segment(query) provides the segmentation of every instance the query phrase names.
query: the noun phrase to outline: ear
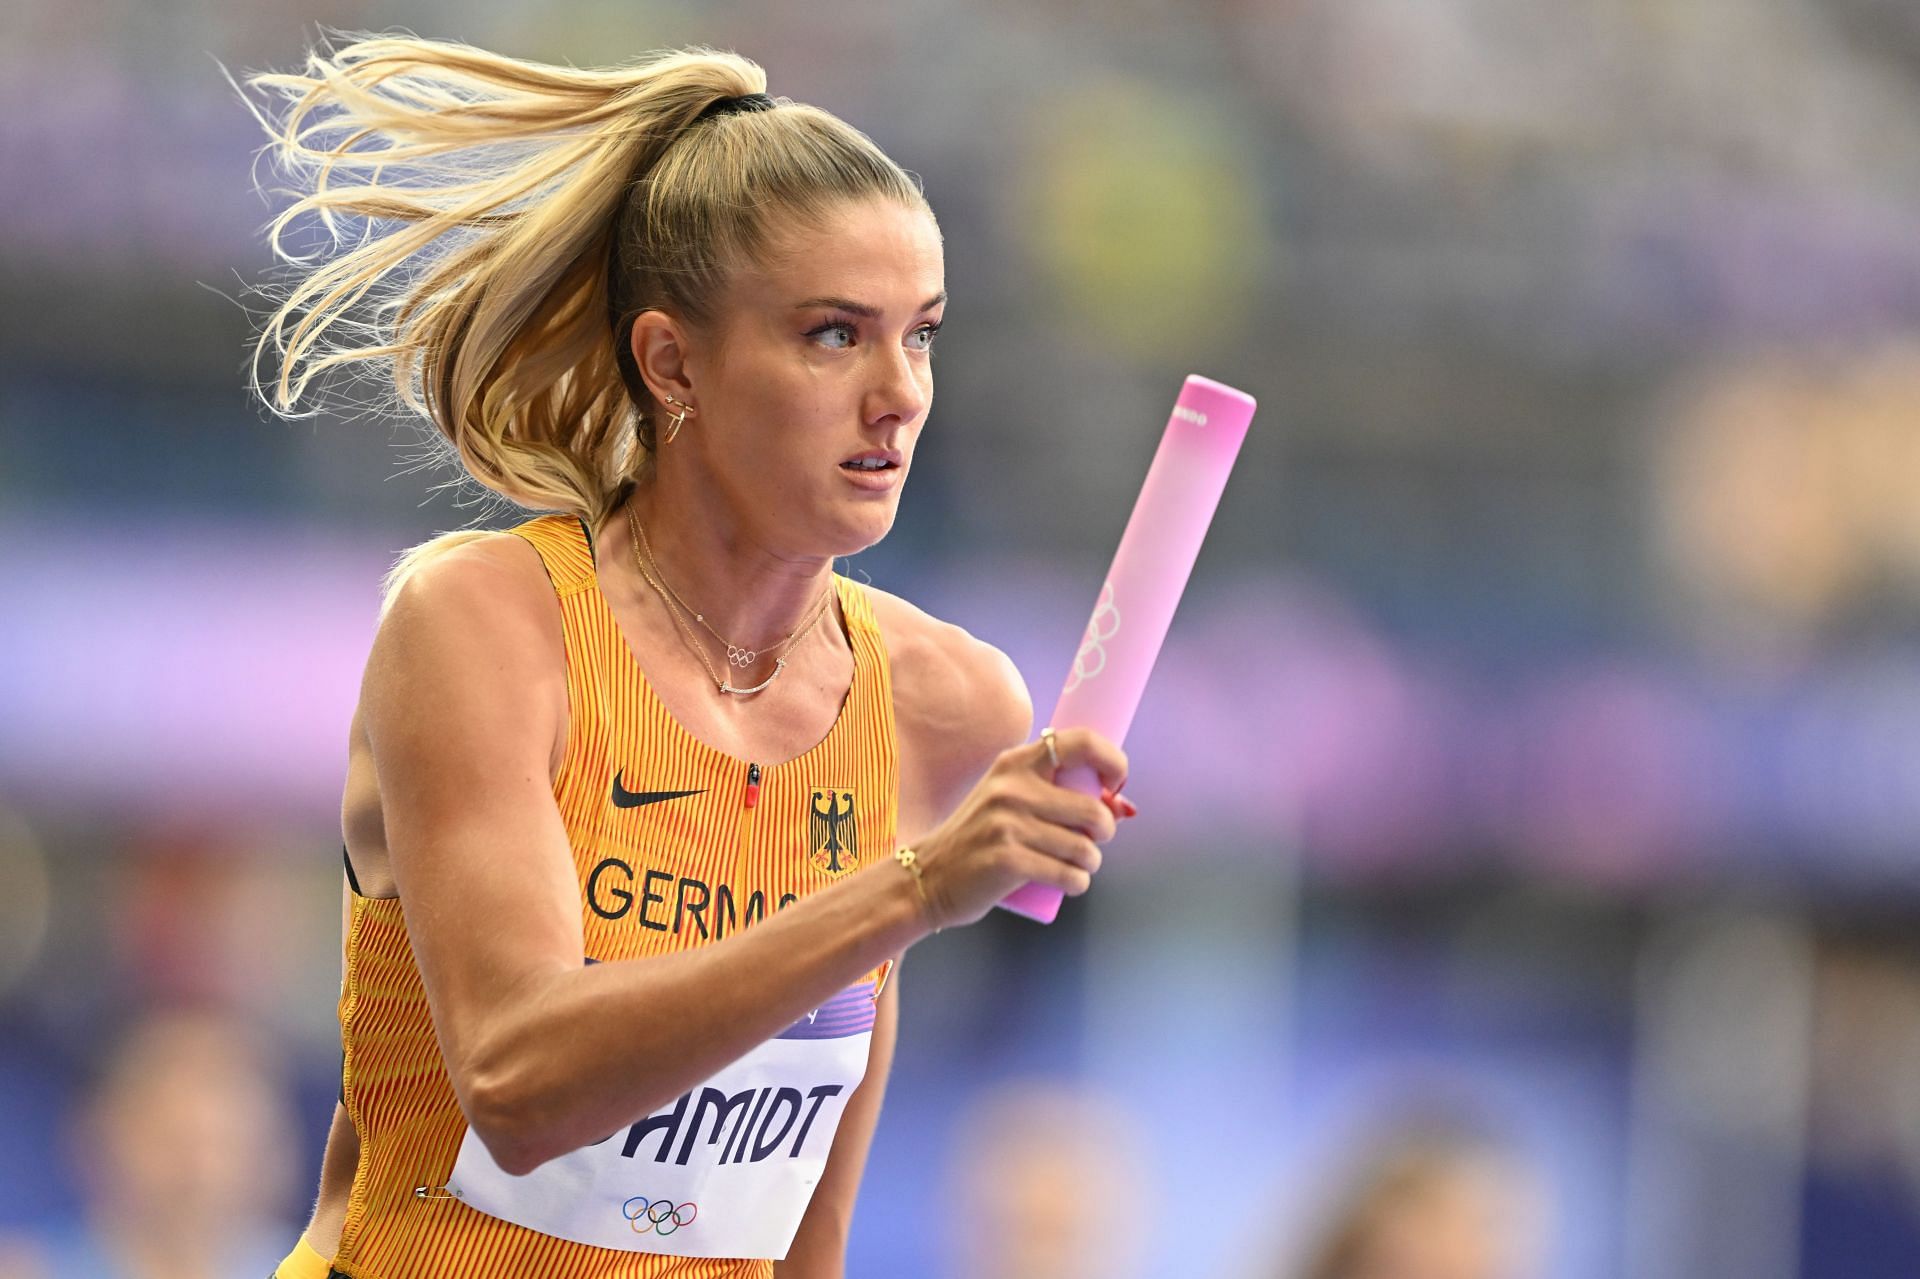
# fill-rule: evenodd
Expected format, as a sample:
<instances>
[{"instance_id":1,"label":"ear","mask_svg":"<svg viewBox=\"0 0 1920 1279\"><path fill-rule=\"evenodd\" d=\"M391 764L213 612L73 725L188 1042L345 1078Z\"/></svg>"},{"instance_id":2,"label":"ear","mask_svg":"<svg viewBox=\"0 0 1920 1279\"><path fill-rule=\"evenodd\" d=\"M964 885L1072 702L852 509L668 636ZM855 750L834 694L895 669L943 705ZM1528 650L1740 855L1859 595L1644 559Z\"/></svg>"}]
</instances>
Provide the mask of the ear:
<instances>
[{"instance_id":1,"label":"ear","mask_svg":"<svg viewBox=\"0 0 1920 1279\"><path fill-rule=\"evenodd\" d=\"M641 377L656 400L663 404L669 394L685 405L693 403L689 361L688 328L682 321L660 309L648 309L635 317L630 336L630 350Z\"/></svg>"}]
</instances>

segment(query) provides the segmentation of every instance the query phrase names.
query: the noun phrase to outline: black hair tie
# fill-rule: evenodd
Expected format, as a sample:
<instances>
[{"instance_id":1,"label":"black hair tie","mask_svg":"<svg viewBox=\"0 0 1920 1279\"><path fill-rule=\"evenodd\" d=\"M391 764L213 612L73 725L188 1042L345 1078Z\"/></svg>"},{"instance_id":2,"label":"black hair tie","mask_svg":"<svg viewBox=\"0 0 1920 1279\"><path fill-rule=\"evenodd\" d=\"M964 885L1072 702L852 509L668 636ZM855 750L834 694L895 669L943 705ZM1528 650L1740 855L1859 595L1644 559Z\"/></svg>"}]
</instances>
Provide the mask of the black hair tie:
<instances>
[{"instance_id":1,"label":"black hair tie","mask_svg":"<svg viewBox=\"0 0 1920 1279\"><path fill-rule=\"evenodd\" d=\"M774 109L776 105L775 100L765 93L752 93L742 96L717 99L706 107L695 119L695 124L712 116L727 115L745 111L764 111Z\"/></svg>"}]
</instances>

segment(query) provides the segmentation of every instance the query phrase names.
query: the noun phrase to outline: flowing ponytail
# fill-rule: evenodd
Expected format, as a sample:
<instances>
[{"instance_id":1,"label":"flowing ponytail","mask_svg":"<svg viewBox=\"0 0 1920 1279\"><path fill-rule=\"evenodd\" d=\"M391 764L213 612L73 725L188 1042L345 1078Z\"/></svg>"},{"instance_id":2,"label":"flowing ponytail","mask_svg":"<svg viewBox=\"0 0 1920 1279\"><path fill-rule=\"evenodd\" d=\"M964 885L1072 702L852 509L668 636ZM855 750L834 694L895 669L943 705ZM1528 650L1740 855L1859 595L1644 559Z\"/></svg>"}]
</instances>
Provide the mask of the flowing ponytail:
<instances>
[{"instance_id":1,"label":"flowing ponytail","mask_svg":"<svg viewBox=\"0 0 1920 1279\"><path fill-rule=\"evenodd\" d=\"M371 376L386 403L430 421L435 444L477 482L520 507L576 513L597 527L652 464L656 405L624 352L634 315L664 308L696 327L711 326L729 274L762 258L783 223L814 221L842 200L882 196L925 209L919 185L863 134L821 109L777 99L777 110L696 118L717 99L766 91L765 71L742 55L701 47L655 52L609 69L576 69L517 60L458 43L403 36L364 36L331 52L310 52L303 73L255 73L246 83L281 100L281 112L257 111L279 169L305 188L269 225L269 243L290 277L252 347L251 386L273 411L290 417L339 375ZM466 529L411 549L387 577L386 600L425 558L485 532ZM288 240L317 226L325 231L322 251L302 254Z\"/></svg>"}]
</instances>

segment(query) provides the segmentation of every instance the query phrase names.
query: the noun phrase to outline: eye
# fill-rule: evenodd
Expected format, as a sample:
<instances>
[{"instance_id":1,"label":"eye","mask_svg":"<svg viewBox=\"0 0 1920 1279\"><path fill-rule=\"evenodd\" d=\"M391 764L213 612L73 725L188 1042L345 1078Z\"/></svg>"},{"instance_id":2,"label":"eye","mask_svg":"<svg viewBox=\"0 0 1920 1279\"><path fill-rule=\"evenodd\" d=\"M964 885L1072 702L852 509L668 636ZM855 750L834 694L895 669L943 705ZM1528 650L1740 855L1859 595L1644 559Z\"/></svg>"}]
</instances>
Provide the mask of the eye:
<instances>
[{"instance_id":1,"label":"eye","mask_svg":"<svg viewBox=\"0 0 1920 1279\"><path fill-rule=\"evenodd\" d=\"M817 340L828 334L844 334L847 340L843 343L828 343L829 349L843 350L852 345L858 328L854 321L835 319L826 322L808 331L805 336ZM923 342L912 348L922 352L930 351L934 343L934 338L943 326L944 321L936 321L921 326L908 336L924 338Z\"/></svg>"},{"instance_id":2,"label":"eye","mask_svg":"<svg viewBox=\"0 0 1920 1279\"><path fill-rule=\"evenodd\" d=\"M847 335L848 341L847 345L851 345L852 337L856 327L851 321L831 320L809 331L806 336L810 338L817 338L824 334L835 333L843 333ZM846 346L831 346L831 349L846 349Z\"/></svg>"}]
</instances>

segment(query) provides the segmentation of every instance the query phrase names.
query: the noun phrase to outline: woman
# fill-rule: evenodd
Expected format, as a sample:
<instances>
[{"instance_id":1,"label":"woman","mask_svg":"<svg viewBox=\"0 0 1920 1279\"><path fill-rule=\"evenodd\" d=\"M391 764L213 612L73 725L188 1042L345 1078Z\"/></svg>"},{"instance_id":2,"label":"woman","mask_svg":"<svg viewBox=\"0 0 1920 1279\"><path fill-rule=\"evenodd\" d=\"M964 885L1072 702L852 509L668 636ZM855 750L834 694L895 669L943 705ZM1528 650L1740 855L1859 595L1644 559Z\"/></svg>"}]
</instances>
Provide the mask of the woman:
<instances>
[{"instance_id":1,"label":"woman","mask_svg":"<svg viewBox=\"0 0 1920 1279\"><path fill-rule=\"evenodd\" d=\"M896 958L930 932L973 921L1023 881L1084 893L1122 814L1125 754L1097 733L1069 729L1027 745L1032 705L1016 671L999 651L831 567L886 535L932 398L930 347L946 303L940 234L919 188L863 135L821 110L766 97L763 70L734 54L691 48L600 71L534 65L450 43L365 39L254 83L292 104L269 124L282 164L312 181L273 233L318 214L364 220L350 248L316 260L286 255L300 273L260 340L279 367L263 393L284 413L331 369L375 370L432 425L472 478L536 515L503 532L449 533L407 553L391 576L351 733L346 794L342 1085L312 1222L278 1274L390 1279L451 1275L669 1276L836 1275L886 1079L897 1014ZM1052 782L1055 771L1084 762L1103 779L1098 802Z\"/></svg>"}]
</instances>

